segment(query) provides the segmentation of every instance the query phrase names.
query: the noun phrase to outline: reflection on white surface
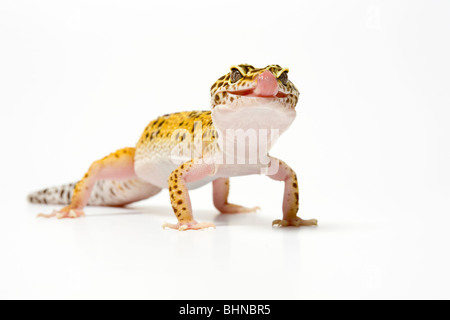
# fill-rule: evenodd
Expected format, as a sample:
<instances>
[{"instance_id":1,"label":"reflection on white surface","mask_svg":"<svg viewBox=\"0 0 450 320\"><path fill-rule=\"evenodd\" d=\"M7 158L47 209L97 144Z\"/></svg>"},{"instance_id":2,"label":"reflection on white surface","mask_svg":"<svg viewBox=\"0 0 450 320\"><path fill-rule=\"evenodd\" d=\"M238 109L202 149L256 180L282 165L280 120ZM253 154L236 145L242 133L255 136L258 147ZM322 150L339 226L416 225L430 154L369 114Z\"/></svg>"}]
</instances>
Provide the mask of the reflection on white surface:
<instances>
[{"instance_id":1,"label":"reflection on white surface","mask_svg":"<svg viewBox=\"0 0 450 320\"><path fill-rule=\"evenodd\" d=\"M212 218L217 225L217 230L179 232L160 228L162 223L173 218L169 207L147 204L125 209L91 208L87 218L75 220L36 219L33 215L39 207L27 206L5 217L0 229L3 262L0 267L1 298L21 297L34 298L153 298L169 299L178 298L204 299L211 298L236 299L361 298L429 298L447 295L446 288L450 279L445 271L450 265L448 257L445 253L446 223L432 226L424 225L421 220L383 217L366 221L353 213L347 213L345 221L334 214L321 214L322 221L318 228L270 228L272 218L266 210L256 214L220 216L212 210L197 210L198 220L205 221Z\"/></svg>"}]
</instances>

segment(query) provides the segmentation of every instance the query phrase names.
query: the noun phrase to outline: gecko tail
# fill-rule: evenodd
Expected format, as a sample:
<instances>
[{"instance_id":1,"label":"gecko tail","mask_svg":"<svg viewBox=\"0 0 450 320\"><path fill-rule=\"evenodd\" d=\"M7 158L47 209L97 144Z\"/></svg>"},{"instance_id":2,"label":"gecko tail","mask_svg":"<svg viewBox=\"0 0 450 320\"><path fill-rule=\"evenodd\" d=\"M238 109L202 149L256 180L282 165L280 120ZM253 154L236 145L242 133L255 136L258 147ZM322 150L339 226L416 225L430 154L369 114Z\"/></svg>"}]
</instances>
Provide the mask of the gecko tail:
<instances>
[{"instance_id":1,"label":"gecko tail","mask_svg":"<svg viewBox=\"0 0 450 320\"><path fill-rule=\"evenodd\" d=\"M92 191L87 205L92 206L121 206L146 199L160 192L161 189L153 185L138 179L133 179L124 181L102 180L97 182ZM70 205L76 184L77 183L72 183L59 186L53 187L38 191L28 195L28 202L35 204L64 205Z\"/></svg>"},{"instance_id":2,"label":"gecko tail","mask_svg":"<svg viewBox=\"0 0 450 320\"><path fill-rule=\"evenodd\" d=\"M28 195L28 202L35 204L43 204L62 205L66 205L70 204L76 183L72 183L70 184L66 184L61 186L57 186L41 190Z\"/></svg>"}]
</instances>

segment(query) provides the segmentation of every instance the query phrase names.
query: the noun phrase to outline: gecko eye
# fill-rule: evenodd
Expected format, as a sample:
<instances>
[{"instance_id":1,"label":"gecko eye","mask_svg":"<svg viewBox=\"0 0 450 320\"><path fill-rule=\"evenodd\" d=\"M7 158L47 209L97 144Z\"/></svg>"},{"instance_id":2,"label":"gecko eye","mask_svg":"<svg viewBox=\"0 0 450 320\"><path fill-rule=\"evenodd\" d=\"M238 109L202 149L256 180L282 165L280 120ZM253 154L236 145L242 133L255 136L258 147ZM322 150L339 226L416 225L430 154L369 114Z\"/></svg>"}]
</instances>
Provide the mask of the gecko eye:
<instances>
[{"instance_id":1,"label":"gecko eye","mask_svg":"<svg viewBox=\"0 0 450 320\"><path fill-rule=\"evenodd\" d=\"M243 78L243 76L238 69L232 69L230 77L231 83L235 83L236 82L242 78Z\"/></svg>"},{"instance_id":2,"label":"gecko eye","mask_svg":"<svg viewBox=\"0 0 450 320\"><path fill-rule=\"evenodd\" d=\"M288 76L287 72L283 72L279 77L278 79L282 82L283 85L287 85L287 84L289 80L288 81Z\"/></svg>"}]
</instances>

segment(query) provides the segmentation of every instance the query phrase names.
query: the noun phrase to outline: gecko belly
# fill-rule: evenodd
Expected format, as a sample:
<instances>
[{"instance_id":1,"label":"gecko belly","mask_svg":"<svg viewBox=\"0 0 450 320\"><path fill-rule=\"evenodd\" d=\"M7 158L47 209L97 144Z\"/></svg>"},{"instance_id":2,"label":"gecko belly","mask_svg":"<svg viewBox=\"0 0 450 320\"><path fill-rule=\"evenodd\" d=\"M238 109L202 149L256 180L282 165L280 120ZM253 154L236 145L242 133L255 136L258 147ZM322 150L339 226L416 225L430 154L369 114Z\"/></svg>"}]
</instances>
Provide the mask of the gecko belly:
<instances>
[{"instance_id":1,"label":"gecko belly","mask_svg":"<svg viewBox=\"0 0 450 320\"><path fill-rule=\"evenodd\" d=\"M163 189L168 189L168 180L170 175L178 166L164 161L158 162L154 162L144 159L135 161L135 171L138 178L144 181ZM210 177L205 179L191 183L187 183L187 188L190 190L198 188L203 186L213 181L215 177Z\"/></svg>"},{"instance_id":2,"label":"gecko belly","mask_svg":"<svg viewBox=\"0 0 450 320\"><path fill-rule=\"evenodd\" d=\"M170 174L182 164L192 159L191 149L188 146L188 152L180 156L179 152L184 150L187 145L191 147L194 145L194 136L200 131L200 138L207 139L214 135L215 131L212 125L211 111L189 111L170 114L160 117L149 124L143 133L136 147L135 160L135 172L138 177L145 181L161 188L168 188L168 181ZM210 177L193 183L187 183L187 189L195 189L213 181L215 177ZM205 146L211 145L212 143L205 143Z\"/></svg>"},{"instance_id":3,"label":"gecko belly","mask_svg":"<svg viewBox=\"0 0 450 320\"><path fill-rule=\"evenodd\" d=\"M165 149L160 143L159 145L149 146L149 145L138 148L137 147L135 159L135 172L139 179L163 189L168 189L168 181L170 174L182 164L182 163L191 160L188 158L174 161L171 156L170 149L167 145ZM190 183L187 183L187 188L191 190L201 187L211 182L216 178L213 177L209 177L202 180Z\"/></svg>"}]
</instances>

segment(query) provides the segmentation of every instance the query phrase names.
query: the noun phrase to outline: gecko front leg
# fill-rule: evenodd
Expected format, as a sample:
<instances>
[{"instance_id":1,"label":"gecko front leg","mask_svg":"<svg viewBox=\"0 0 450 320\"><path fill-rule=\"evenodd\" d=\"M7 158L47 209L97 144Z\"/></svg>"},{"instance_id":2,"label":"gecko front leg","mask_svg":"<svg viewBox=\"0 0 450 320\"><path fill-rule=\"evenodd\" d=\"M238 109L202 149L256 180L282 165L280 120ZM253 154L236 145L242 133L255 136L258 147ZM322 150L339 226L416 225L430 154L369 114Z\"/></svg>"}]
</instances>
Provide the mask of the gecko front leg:
<instances>
[{"instance_id":1,"label":"gecko front leg","mask_svg":"<svg viewBox=\"0 0 450 320\"><path fill-rule=\"evenodd\" d=\"M213 223L198 223L193 217L192 208L187 186L187 183L201 180L215 173L215 166L211 164L206 164L200 161L192 160L183 164L173 171L169 178L169 189L171 202L174 213L178 220L177 224L164 223L163 228L169 228L181 231L188 230L197 230L216 227Z\"/></svg>"},{"instance_id":2,"label":"gecko front leg","mask_svg":"<svg viewBox=\"0 0 450 320\"><path fill-rule=\"evenodd\" d=\"M304 220L297 216L299 208L299 190L297 176L293 169L290 168L287 164L280 160L275 158L271 158L270 167L278 166L278 171L274 174L268 176L272 179L278 181L283 181L285 184L285 188L283 204L283 219L273 221L273 226L285 227L286 226L315 226L319 223L316 219Z\"/></svg>"}]
</instances>

